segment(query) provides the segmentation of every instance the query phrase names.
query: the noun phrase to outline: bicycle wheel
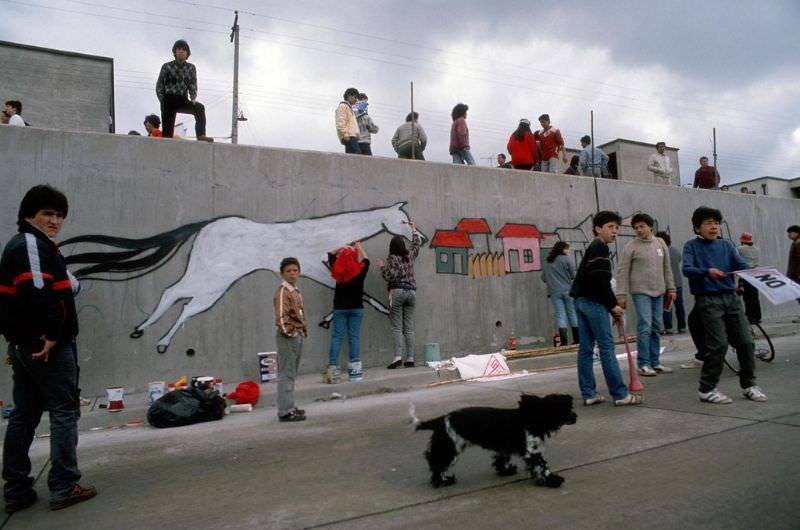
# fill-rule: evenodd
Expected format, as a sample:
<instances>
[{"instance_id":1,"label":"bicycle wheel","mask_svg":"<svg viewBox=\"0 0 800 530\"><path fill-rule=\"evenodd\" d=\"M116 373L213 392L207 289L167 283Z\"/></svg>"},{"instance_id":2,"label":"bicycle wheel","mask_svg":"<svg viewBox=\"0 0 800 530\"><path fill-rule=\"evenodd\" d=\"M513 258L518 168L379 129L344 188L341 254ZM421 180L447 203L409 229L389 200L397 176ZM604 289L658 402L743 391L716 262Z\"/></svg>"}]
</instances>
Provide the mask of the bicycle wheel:
<instances>
[{"instance_id":1,"label":"bicycle wheel","mask_svg":"<svg viewBox=\"0 0 800 530\"><path fill-rule=\"evenodd\" d=\"M751 324L751 330L754 341L754 355L755 359L770 362L774 359L775 353L774 347L771 340L760 324ZM738 359L735 348L731 345L726 353L724 361L727 367L738 375L740 370Z\"/></svg>"},{"instance_id":2,"label":"bicycle wheel","mask_svg":"<svg viewBox=\"0 0 800 530\"><path fill-rule=\"evenodd\" d=\"M754 351L756 359L771 363L775 356L775 350L772 341L760 324L752 324L751 326L755 347Z\"/></svg>"}]
</instances>

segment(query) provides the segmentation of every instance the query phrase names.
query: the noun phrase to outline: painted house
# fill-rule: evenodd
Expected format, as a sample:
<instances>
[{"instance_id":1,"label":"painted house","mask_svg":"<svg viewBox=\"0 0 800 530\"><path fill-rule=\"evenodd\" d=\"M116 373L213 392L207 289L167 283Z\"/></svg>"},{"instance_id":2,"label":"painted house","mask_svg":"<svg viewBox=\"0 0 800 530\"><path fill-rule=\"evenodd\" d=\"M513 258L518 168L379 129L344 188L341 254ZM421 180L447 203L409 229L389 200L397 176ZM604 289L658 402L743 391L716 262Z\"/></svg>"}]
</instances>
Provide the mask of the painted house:
<instances>
[{"instance_id":1,"label":"painted house","mask_svg":"<svg viewBox=\"0 0 800 530\"><path fill-rule=\"evenodd\" d=\"M468 270L468 249L474 248L472 242L467 232L456 230L437 230L431 240L430 247L435 249L436 255L436 273L467 275Z\"/></svg>"},{"instance_id":2,"label":"painted house","mask_svg":"<svg viewBox=\"0 0 800 530\"><path fill-rule=\"evenodd\" d=\"M535 225L506 223L495 236L502 240L503 250L507 272L527 272L541 270L540 241L546 237L554 237L554 234L542 234Z\"/></svg>"}]
</instances>

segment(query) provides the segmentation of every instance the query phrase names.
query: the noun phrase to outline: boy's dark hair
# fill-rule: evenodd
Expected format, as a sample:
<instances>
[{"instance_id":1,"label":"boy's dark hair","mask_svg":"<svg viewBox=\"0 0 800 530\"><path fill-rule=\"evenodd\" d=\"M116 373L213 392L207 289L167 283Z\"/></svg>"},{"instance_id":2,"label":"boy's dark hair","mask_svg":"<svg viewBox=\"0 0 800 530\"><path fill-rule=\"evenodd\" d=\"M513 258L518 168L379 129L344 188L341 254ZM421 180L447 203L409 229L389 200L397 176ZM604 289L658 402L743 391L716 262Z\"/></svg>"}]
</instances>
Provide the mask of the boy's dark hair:
<instances>
[{"instance_id":1,"label":"boy's dark hair","mask_svg":"<svg viewBox=\"0 0 800 530\"><path fill-rule=\"evenodd\" d=\"M721 223L722 221L722 215L720 210L705 206L700 206L692 213L691 221L694 229L698 230L704 221L709 219L713 219Z\"/></svg>"},{"instance_id":2,"label":"boy's dark hair","mask_svg":"<svg viewBox=\"0 0 800 530\"><path fill-rule=\"evenodd\" d=\"M5 105L13 107L16 111L17 114L21 114L22 108L22 104L20 101L14 100L10 100L5 102Z\"/></svg>"},{"instance_id":3,"label":"boy's dark hair","mask_svg":"<svg viewBox=\"0 0 800 530\"><path fill-rule=\"evenodd\" d=\"M545 121L550 122L550 119L549 114L543 114L538 117L538 121Z\"/></svg>"},{"instance_id":4,"label":"boy's dark hair","mask_svg":"<svg viewBox=\"0 0 800 530\"><path fill-rule=\"evenodd\" d=\"M666 146L665 142L661 141L660 141L656 143L656 147L662 146L666 147Z\"/></svg>"},{"instance_id":5,"label":"boy's dark hair","mask_svg":"<svg viewBox=\"0 0 800 530\"><path fill-rule=\"evenodd\" d=\"M281 275L284 272L285 268L291 265L296 265L300 270L300 263L298 259L294 257L286 257L281 261L280 266L280 271Z\"/></svg>"},{"instance_id":6,"label":"boy's dark hair","mask_svg":"<svg viewBox=\"0 0 800 530\"><path fill-rule=\"evenodd\" d=\"M654 226L654 222L653 218L649 215L641 212L636 214L632 217L631 224L632 227L641 222L643 222L652 228Z\"/></svg>"},{"instance_id":7,"label":"boy's dark hair","mask_svg":"<svg viewBox=\"0 0 800 530\"><path fill-rule=\"evenodd\" d=\"M708 157L706 156L702 156L699 158L699 162L702 162L704 160L708 161Z\"/></svg>"},{"instance_id":8,"label":"boy's dark hair","mask_svg":"<svg viewBox=\"0 0 800 530\"><path fill-rule=\"evenodd\" d=\"M671 246L671 237L668 233L664 231L659 231L661 232L656 233L656 237L658 237L662 239L667 245L667 246Z\"/></svg>"},{"instance_id":9,"label":"boy's dark hair","mask_svg":"<svg viewBox=\"0 0 800 530\"><path fill-rule=\"evenodd\" d=\"M416 112L412 112L414 113L409 113L406 117L405 121L407 122L411 122L412 120L416 122L419 118L419 114Z\"/></svg>"},{"instance_id":10,"label":"boy's dark hair","mask_svg":"<svg viewBox=\"0 0 800 530\"><path fill-rule=\"evenodd\" d=\"M142 136L140 135L142 134L135 130L131 130L126 134L136 136Z\"/></svg>"},{"instance_id":11,"label":"boy's dark hair","mask_svg":"<svg viewBox=\"0 0 800 530\"><path fill-rule=\"evenodd\" d=\"M152 125L156 128L159 128L161 124L161 120L160 120L159 116L155 115L156 114L153 114L146 116L144 120L144 124L150 123Z\"/></svg>"},{"instance_id":12,"label":"boy's dark hair","mask_svg":"<svg viewBox=\"0 0 800 530\"><path fill-rule=\"evenodd\" d=\"M343 100L345 100L346 101L349 96L353 96L357 98L358 98L359 94L359 93L358 89L354 88L350 88L346 89L343 95Z\"/></svg>"},{"instance_id":13,"label":"boy's dark hair","mask_svg":"<svg viewBox=\"0 0 800 530\"><path fill-rule=\"evenodd\" d=\"M792 225L787 228L787 233L791 232L796 233L800 233L800 226L798 225Z\"/></svg>"},{"instance_id":14,"label":"boy's dark hair","mask_svg":"<svg viewBox=\"0 0 800 530\"><path fill-rule=\"evenodd\" d=\"M396 235L390 241L389 250L389 254L399 256L403 258L408 258L409 252L405 245L404 241L402 236Z\"/></svg>"},{"instance_id":15,"label":"boy's dark hair","mask_svg":"<svg viewBox=\"0 0 800 530\"><path fill-rule=\"evenodd\" d=\"M587 145L591 144L591 138L589 135L585 135L581 137L580 141L583 145L584 143Z\"/></svg>"},{"instance_id":16,"label":"boy's dark hair","mask_svg":"<svg viewBox=\"0 0 800 530\"><path fill-rule=\"evenodd\" d=\"M451 114L452 120L454 121L465 116L469 108L467 104L459 103L453 107Z\"/></svg>"},{"instance_id":17,"label":"boy's dark hair","mask_svg":"<svg viewBox=\"0 0 800 530\"><path fill-rule=\"evenodd\" d=\"M68 201L65 195L60 191L49 185L37 185L28 190L21 202L18 213L18 226L23 226L26 218L32 218L41 210L51 209L62 213L65 219L68 213Z\"/></svg>"},{"instance_id":18,"label":"boy's dark hair","mask_svg":"<svg viewBox=\"0 0 800 530\"><path fill-rule=\"evenodd\" d=\"M617 212L609 211L601 211L593 216L592 222L594 227L601 227L606 224L610 222L614 222L621 226L623 220Z\"/></svg>"},{"instance_id":19,"label":"boy's dark hair","mask_svg":"<svg viewBox=\"0 0 800 530\"><path fill-rule=\"evenodd\" d=\"M187 58L191 55L191 51L187 41L186 41L182 39L178 39L174 44L172 48L172 52L174 56L177 49L182 49L186 50L187 54Z\"/></svg>"}]
</instances>

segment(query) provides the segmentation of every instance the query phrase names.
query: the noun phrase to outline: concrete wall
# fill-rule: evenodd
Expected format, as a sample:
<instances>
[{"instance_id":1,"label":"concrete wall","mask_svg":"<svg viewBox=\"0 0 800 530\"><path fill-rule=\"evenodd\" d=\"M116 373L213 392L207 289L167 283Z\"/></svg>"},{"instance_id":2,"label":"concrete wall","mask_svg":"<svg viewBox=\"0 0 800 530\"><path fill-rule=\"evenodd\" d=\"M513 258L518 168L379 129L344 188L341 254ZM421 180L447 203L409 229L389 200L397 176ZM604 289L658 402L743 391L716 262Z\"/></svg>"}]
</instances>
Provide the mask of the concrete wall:
<instances>
[{"instance_id":1,"label":"concrete wall","mask_svg":"<svg viewBox=\"0 0 800 530\"><path fill-rule=\"evenodd\" d=\"M32 184L48 182L67 192L72 208L59 240L87 234L103 234L124 238L144 239L192 223L227 216L244 216L212 223L192 237L162 266L148 273L95 275L121 281L83 280L78 300L81 326L80 353L83 392L88 396L115 384L141 392L151 380L175 380L178 376L215 374L232 383L257 377L256 352L275 350L272 296L280 281L271 269L286 255L301 256L304 274L330 281L321 264L325 250L361 237L371 258L386 257L390 236L383 227L400 233L408 227L400 223L406 211L427 237L461 224L473 227L464 249L469 255L468 274L437 273L437 250L425 245L415 265L419 288L416 319L418 359L426 342L439 342L444 355L492 351L503 346L513 329L523 345L548 345L553 334L552 311L544 292L540 271L505 273L515 268L501 258L505 247L529 235L525 248L544 253L558 239L570 240L578 258L592 234L588 216L595 211L595 185L600 208L618 210L625 217L641 209L656 217L660 229L669 229L677 246L691 236L690 215L702 203L721 208L727 218L726 235L753 232L763 253L762 262L785 268L788 244L784 227L800 219L800 201L625 182L435 163L218 144L212 145L116 135L15 128L0 128L0 152L5 153L0 175L5 191L0 197L0 244L13 236L19 199ZM311 330L301 365L302 372L321 372L326 364L330 333L315 325L332 308L332 290L306 277L301 281ZM393 356L388 318L366 305L362 334L362 357L367 369L385 366ZM221 297L178 329L164 354L157 353L157 345L179 316L182 304L216 296L211 288L221 278L234 278ZM163 293L185 275L194 279L160 318L136 340L128 335L151 316ZM386 303L386 286L376 271L370 271L365 288L378 302ZM121 249L83 243L63 248L64 254ZM764 301L765 315L792 314L794 304L774 308ZM8 369L0 386L0 399L9 399ZM621 244L633 235L628 226L622 231ZM518 259L524 260L525 249L519 247Z\"/></svg>"},{"instance_id":2,"label":"concrete wall","mask_svg":"<svg viewBox=\"0 0 800 530\"><path fill-rule=\"evenodd\" d=\"M109 119L114 117L113 68L113 59L0 41L0 62L3 66L0 78L0 90L3 100L18 100L23 103L22 116L31 126L94 132L109 132Z\"/></svg>"},{"instance_id":3,"label":"concrete wall","mask_svg":"<svg viewBox=\"0 0 800 530\"><path fill-rule=\"evenodd\" d=\"M655 145L623 139L618 139L598 146L608 155L616 154L617 178L621 180L648 183L654 183L654 174L646 169L651 155L656 152ZM667 147L666 152L672 164L673 170L672 184L679 186L681 182L678 153L678 149L673 147Z\"/></svg>"}]
</instances>

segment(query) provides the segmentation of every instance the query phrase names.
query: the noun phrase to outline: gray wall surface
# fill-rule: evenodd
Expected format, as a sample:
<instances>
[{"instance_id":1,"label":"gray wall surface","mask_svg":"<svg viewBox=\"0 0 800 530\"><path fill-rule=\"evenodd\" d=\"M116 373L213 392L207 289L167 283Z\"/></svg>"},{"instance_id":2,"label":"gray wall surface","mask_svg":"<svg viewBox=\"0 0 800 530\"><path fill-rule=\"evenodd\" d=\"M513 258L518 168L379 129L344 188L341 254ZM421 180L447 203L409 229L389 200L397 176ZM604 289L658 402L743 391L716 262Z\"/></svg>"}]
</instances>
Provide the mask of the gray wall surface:
<instances>
[{"instance_id":1,"label":"gray wall surface","mask_svg":"<svg viewBox=\"0 0 800 530\"><path fill-rule=\"evenodd\" d=\"M109 132L109 119L114 116L113 89L113 59L17 44L0 40L0 62L2 69L0 80L0 96L3 102L9 100L22 101L22 117L32 126L58 129L94 132Z\"/></svg>"},{"instance_id":2,"label":"gray wall surface","mask_svg":"<svg viewBox=\"0 0 800 530\"><path fill-rule=\"evenodd\" d=\"M184 142L106 134L51 131L31 128L0 128L0 180L5 188L0 200L0 245L14 236L17 207L24 192L36 183L52 183L70 197L70 212L59 240L93 233L141 240L197 222L209 222L198 232L156 239L161 244L186 242L157 269L124 274L100 272L91 276L118 281L84 279L77 299L81 328L79 343L82 384L85 396L100 393L108 386L123 385L130 391L143 391L151 380L175 381L181 375L216 375L230 384L258 377L256 352L275 350L272 296L280 281L274 272L284 255L300 256L305 276L301 281L310 328L300 371L321 373L326 364L330 332L316 325L332 307L333 291L322 284L331 281L322 264L325 251L360 238L372 259L386 257L391 236L384 228L403 234L405 212L437 247L424 246L415 265L418 287L416 324L418 360L426 342L439 342L444 356L501 349L513 331L524 347L549 345L553 332L553 315L539 272L544 254L559 238L570 242L578 260L592 235L589 217L595 210L595 184L600 208L617 210L625 217L642 210L656 217L659 229L669 230L679 249L692 234L689 218L695 207L705 204L722 209L726 238L750 230L762 251L762 263L785 270L788 246L785 227L800 220L800 201L636 183L436 163L254 147ZM388 317L366 305L362 333L362 359L367 369L385 366L393 358ZM365 290L380 303L387 303L386 285L376 270L369 271ZM130 338L132 331L151 317L161 297L175 299L139 338ZM157 353L157 344L178 319L182 311L199 311L176 329L164 354ZM65 255L123 249L86 243L61 247ZM775 307L762 300L765 316L788 315L797 310L793 303ZM8 368L0 381L0 399L10 399ZM467 255L464 271L447 268L458 255ZM633 234L631 227L622 227L618 250ZM454 230L459 224L473 233Z\"/></svg>"}]
</instances>

